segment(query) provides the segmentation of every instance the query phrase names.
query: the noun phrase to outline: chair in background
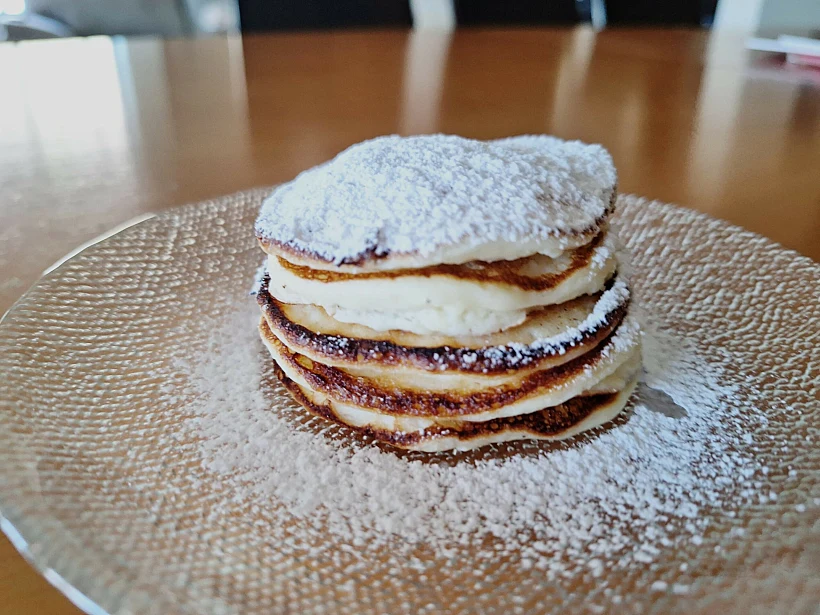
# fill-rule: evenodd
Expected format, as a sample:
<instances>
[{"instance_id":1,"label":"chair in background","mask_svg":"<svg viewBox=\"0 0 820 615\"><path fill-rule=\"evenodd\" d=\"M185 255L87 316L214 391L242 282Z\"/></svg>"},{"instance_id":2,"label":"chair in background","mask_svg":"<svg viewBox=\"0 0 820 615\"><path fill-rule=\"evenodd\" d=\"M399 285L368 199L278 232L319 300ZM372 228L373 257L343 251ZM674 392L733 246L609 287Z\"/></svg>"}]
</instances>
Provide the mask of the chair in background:
<instances>
[{"instance_id":1,"label":"chair in background","mask_svg":"<svg viewBox=\"0 0 820 615\"><path fill-rule=\"evenodd\" d=\"M240 20L242 31L247 32L285 30L301 30L369 27L408 27L412 25L411 9L408 0L239 0Z\"/></svg>"},{"instance_id":2,"label":"chair in background","mask_svg":"<svg viewBox=\"0 0 820 615\"><path fill-rule=\"evenodd\" d=\"M711 24L718 0L363 0L238 0L242 31L262 31L328 29L370 27L408 27L412 25L427 24L427 20L419 18L420 14L431 11L450 14L448 26L510 26L567 25L593 21L596 26L609 25L669 25L698 26Z\"/></svg>"},{"instance_id":3,"label":"chair in background","mask_svg":"<svg viewBox=\"0 0 820 615\"><path fill-rule=\"evenodd\" d=\"M665 26L695 26L710 25L714 16L718 0L604 0L607 25L612 26L626 25Z\"/></svg>"},{"instance_id":4,"label":"chair in background","mask_svg":"<svg viewBox=\"0 0 820 615\"><path fill-rule=\"evenodd\" d=\"M418 24L420 12L430 10L441 13L448 13L456 19L450 25L469 26L571 24L589 21L590 0L335 0L238 0L242 31L248 32L261 31L327 29L358 27L407 27Z\"/></svg>"},{"instance_id":5,"label":"chair in background","mask_svg":"<svg viewBox=\"0 0 820 615\"><path fill-rule=\"evenodd\" d=\"M494 0L453 0L457 24L462 26L523 25L574 24L589 20L589 2L581 2L574 0L516 0L509 2Z\"/></svg>"}]
</instances>

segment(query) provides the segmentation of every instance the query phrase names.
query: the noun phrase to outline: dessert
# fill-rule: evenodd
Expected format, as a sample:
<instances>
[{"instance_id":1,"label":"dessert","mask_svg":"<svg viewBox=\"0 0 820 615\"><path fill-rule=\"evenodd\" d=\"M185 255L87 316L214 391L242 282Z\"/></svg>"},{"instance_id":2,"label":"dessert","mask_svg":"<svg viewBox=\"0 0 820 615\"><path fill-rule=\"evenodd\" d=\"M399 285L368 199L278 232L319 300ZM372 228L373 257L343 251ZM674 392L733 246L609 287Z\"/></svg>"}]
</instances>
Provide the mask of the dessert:
<instances>
[{"instance_id":1,"label":"dessert","mask_svg":"<svg viewBox=\"0 0 820 615\"><path fill-rule=\"evenodd\" d=\"M608 225L616 197L616 174L610 155L601 147L544 136L526 136L487 142L442 135L411 137L382 137L353 146L330 161L277 188L263 203L255 233L267 257L267 267L256 296L262 311L259 334L275 361L277 375L299 403L310 411L400 448L429 451L473 448L504 440L565 438L610 420L626 405L640 368L640 330L630 310L629 284L618 272L616 240Z\"/></svg>"}]
</instances>

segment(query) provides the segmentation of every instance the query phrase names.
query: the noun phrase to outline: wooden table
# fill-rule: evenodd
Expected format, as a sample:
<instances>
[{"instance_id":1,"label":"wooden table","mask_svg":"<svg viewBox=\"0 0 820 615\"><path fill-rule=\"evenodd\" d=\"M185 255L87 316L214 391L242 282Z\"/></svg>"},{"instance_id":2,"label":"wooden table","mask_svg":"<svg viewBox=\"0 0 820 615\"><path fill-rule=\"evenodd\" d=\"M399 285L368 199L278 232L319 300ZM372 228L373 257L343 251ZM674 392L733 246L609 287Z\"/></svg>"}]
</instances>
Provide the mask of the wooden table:
<instances>
[{"instance_id":1,"label":"wooden table","mask_svg":"<svg viewBox=\"0 0 820 615\"><path fill-rule=\"evenodd\" d=\"M96 38L0 45L0 312L5 311L49 265L78 245L137 215L245 188L279 182L361 140L385 133L449 132L479 138L543 132L605 144L619 167L621 190L686 205L749 228L820 261L820 74L781 69L746 51L737 37L678 30L616 30L599 33L580 28L560 30L474 30L455 33L405 32L294 34L225 39L176 40ZM79 612L21 559L6 540L0 541L0 611L11 613L65 614Z\"/></svg>"}]
</instances>

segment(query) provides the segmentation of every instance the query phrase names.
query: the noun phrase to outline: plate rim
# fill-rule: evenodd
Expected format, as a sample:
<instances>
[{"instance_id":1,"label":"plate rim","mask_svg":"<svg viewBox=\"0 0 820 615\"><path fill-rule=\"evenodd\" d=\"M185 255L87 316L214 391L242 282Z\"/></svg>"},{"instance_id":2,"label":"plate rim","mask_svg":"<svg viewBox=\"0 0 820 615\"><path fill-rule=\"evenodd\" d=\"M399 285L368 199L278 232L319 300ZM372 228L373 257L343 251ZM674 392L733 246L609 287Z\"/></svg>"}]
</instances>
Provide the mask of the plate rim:
<instances>
[{"instance_id":1,"label":"plate rim","mask_svg":"<svg viewBox=\"0 0 820 615\"><path fill-rule=\"evenodd\" d=\"M58 570L32 551L29 546L32 542L25 536L36 531L28 527L24 519L14 519L13 506L6 505L6 495L0 490L0 530L18 554L32 567L34 572L43 578L53 587L69 600L73 605L88 615L112 615L120 609L121 603L115 605L115 610L104 608L89 596L90 592L81 590L76 581L70 581L67 574ZM88 250L109 239L152 220L173 216L178 209L187 205L181 205L159 213L147 213L131 218L71 250L47 268L43 272L0 317L0 327L4 326L11 315L41 283L70 261L82 255ZM70 575L79 578L86 578L93 575L85 575L83 567L79 566L75 570L82 571L78 576L76 572ZM201 205L195 202L194 206Z\"/></svg>"}]
</instances>

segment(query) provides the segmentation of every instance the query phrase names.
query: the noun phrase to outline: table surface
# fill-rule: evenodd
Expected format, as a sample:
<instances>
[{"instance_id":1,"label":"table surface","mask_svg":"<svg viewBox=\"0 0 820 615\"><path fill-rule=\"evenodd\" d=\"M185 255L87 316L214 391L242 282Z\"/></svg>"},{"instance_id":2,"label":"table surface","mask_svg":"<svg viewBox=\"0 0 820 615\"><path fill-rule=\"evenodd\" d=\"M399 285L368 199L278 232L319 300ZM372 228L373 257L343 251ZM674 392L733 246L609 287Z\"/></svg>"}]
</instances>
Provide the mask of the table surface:
<instances>
[{"instance_id":1,"label":"table surface","mask_svg":"<svg viewBox=\"0 0 820 615\"><path fill-rule=\"evenodd\" d=\"M516 30L462 30L455 33L394 31L292 34L187 40L93 38L0 45L0 313L6 310L47 267L80 244L138 215L250 187L276 183L328 158L352 143L382 134L444 132L479 138L543 132L605 144L619 168L620 191L683 204L755 231L820 261L820 73L780 67L769 58L744 50L740 37L685 30L612 30L596 33L589 28ZM4 613L76 614L78 610L27 566L5 539L0 539L0 592Z\"/></svg>"}]
</instances>

